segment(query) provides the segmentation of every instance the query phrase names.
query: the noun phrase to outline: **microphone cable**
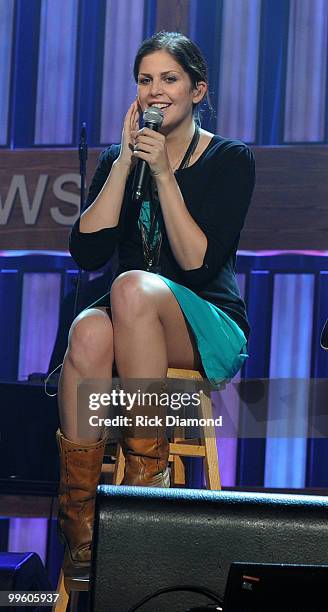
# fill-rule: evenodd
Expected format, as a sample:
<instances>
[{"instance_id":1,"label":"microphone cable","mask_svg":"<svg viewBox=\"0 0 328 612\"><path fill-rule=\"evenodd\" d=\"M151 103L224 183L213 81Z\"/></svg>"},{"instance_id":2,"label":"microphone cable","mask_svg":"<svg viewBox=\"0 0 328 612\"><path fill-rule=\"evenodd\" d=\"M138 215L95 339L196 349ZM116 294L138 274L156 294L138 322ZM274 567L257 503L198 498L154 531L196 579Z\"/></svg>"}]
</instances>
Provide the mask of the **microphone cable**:
<instances>
[{"instance_id":1,"label":"microphone cable","mask_svg":"<svg viewBox=\"0 0 328 612\"><path fill-rule=\"evenodd\" d=\"M145 604L151 600L165 593L181 591L192 592L204 595L218 606L215 609L222 612L223 608L222 609L223 603L217 593L205 587L194 585L176 585L160 589L153 593L145 597L127 611L129 612L135 612L141 608Z\"/></svg>"},{"instance_id":2,"label":"microphone cable","mask_svg":"<svg viewBox=\"0 0 328 612\"><path fill-rule=\"evenodd\" d=\"M86 164L88 156L88 150L86 126L86 122L82 122L80 134L80 138L78 148L80 167L80 217L84 206L86 179ZM83 272L80 267L79 270L76 284L74 304L73 315L73 322L76 317L79 303L79 298L81 279ZM48 393L47 386L48 382L51 377L63 364L62 362L48 374L44 381L44 392L49 397L56 397L57 393Z\"/></svg>"}]
</instances>

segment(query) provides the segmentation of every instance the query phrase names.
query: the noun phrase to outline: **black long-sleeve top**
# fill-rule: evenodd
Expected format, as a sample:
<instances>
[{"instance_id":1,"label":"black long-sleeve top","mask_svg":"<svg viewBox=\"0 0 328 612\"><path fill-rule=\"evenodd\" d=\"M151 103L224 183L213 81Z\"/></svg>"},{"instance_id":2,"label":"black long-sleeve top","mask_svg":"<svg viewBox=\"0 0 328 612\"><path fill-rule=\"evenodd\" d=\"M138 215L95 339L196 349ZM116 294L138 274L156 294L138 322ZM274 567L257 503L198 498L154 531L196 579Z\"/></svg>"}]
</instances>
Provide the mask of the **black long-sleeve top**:
<instances>
[{"instance_id":1,"label":"black long-sleeve top","mask_svg":"<svg viewBox=\"0 0 328 612\"><path fill-rule=\"evenodd\" d=\"M159 263L162 275L189 288L197 294L225 311L241 328L248 338L249 328L244 302L241 298L235 276L236 253L240 235L250 202L255 180L254 157L249 148L240 141L225 139L215 134L203 153L192 166L176 171L175 175L188 211L207 237L207 247L202 266L196 269L184 271L174 258L164 226L162 233L162 245ZM84 270L97 270L109 261L117 246L119 265L116 276L125 271L133 269L145 270L140 232L138 225L140 206L131 202L133 171L127 180L119 222L116 227L106 228L90 233L80 233L79 228L79 218L74 224L69 237L69 250L76 263ZM119 155L120 145L112 145L100 154L98 166L94 175L83 211L91 205L101 190L109 174L113 162Z\"/></svg>"}]
</instances>

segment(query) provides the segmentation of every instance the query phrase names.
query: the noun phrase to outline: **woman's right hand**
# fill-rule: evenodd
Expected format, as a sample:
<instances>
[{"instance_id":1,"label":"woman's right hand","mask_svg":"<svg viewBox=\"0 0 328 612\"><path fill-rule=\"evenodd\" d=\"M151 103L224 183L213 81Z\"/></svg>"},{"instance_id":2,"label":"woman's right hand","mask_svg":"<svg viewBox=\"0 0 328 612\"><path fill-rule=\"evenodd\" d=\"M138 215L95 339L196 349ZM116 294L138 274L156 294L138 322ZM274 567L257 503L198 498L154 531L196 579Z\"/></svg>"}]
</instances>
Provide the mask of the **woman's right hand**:
<instances>
[{"instance_id":1,"label":"woman's right hand","mask_svg":"<svg viewBox=\"0 0 328 612\"><path fill-rule=\"evenodd\" d=\"M135 133L139 130L139 125L140 109L137 98L129 108L125 117L124 122L122 133L121 142L121 150L117 162L128 167L130 172L137 159L132 157L134 146Z\"/></svg>"}]
</instances>

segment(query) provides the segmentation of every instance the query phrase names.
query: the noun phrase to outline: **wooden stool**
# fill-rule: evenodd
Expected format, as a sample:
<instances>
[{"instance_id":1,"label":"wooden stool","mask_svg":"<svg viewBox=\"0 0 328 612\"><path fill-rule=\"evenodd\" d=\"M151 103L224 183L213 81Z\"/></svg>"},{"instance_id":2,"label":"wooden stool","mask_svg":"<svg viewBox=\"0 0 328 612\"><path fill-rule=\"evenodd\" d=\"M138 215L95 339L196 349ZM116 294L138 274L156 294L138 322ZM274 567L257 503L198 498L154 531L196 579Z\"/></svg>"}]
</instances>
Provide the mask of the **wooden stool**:
<instances>
[{"instance_id":1,"label":"wooden stool","mask_svg":"<svg viewBox=\"0 0 328 612\"><path fill-rule=\"evenodd\" d=\"M181 457L202 457L204 461L206 484L208 489L213 490L221 490L221 484L219 470L217 445L214 425L205 425L201 430L201 439L185 439L183 433L183 428L175 428L174 437L169 446L169 460L172 464L171 469L171 486L178 486L185 485L185 469ZM203 378L199 371L168 368L167 378L183 380L195 380L201 381ZM123 479L125 460L120 443L118 444L116 460L113 479L113 484L119 484ZM201 397L201 401L199 409L199 418L207 420L213 418L212 405L210 396L204 392Z\"/></svg>"},{"instance_id":2,"label":"wooden stool","mask_svg":"<svg viewBox=\"0 0 328 612\"><path fill-rule=\"evenodd\" d=\"M175 428L173 440L169 443L169 460L171 464L171 486L185 486L185 470L182 457L201 457L204 461L205 475L207 488L213 490L221 490L221 486L215 430L214 425L207 425L201 428L201 439L185 439L183 435L183 428ZM61 570L57 590L60 594L59 601L55 608L56 612L66 612L68 603L69 593L75 591L71 599L70 612L75 612L77 601L78 591L89 590L89 581L66 579ZM125 460L120 443L117 444L116 459L114 469L109 464L103 464L102 474L113 472L112 484L118 485L123 479ZM201 381L203 378L199 371L169 368L166 377L172 379ZM210 396L206 391L202 394L199 409L199 418L208 420L213 418L212 404Z\"/></svg>"}]
</instances>

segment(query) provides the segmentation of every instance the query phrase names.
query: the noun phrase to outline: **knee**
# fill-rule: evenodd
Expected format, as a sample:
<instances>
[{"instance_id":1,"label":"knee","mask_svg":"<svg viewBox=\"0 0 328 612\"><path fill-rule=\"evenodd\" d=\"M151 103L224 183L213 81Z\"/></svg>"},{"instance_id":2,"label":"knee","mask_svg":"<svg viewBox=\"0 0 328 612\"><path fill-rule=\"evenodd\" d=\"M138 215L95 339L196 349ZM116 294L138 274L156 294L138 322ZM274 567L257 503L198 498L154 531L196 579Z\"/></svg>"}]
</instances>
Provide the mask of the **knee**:
<instances>
[{"instance_id":1,"label":"knee","mask_svg":"<svg viewBox=\"0 0 328 612\"><path fill-rule=\"evenodd\" d=\"M93 365L102 360L113 359L113 333L111 321L106 313L102 312L95 312L91 309L80 314L72 323L69 334L68 351L68 356L75 368L79 370L83 369L88 369L88 366Z\"/></svg>"},{"instance_id":2,"label":"knee","mask_svg":"<svg viewBox=\"0 0 328 612\"><path fill-rule=\"evenodd\" d=\"M115 279L111 289L111 304L114 321L121 320L127 322L134 319L151 311L152 307L151 292L151 286L146 272L134 270L123 273Z\"/></svg>"}]
</instances>

